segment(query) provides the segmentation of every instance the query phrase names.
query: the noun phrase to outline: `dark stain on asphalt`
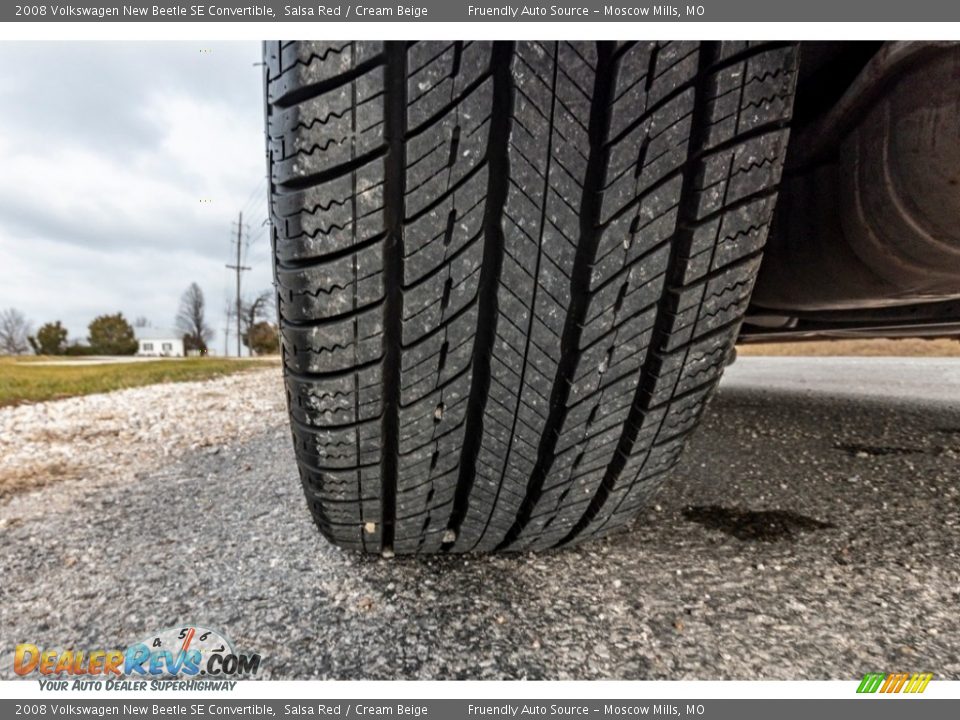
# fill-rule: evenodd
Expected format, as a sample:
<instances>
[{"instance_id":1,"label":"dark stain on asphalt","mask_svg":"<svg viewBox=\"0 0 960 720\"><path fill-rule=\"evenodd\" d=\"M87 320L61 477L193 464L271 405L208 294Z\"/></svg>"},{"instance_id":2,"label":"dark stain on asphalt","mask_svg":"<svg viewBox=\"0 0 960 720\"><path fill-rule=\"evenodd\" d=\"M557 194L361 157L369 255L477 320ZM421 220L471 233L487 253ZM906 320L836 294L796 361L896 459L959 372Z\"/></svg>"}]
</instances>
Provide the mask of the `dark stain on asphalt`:
<instances>
[{"instance_id":1,"label":"dark stain on asphalt","mask_svg":"<svg viewBox=\"0 0 960 720\"><path fill-rule=\"evenodd\" d=\"M691 506L684 509L682 513L685 519L699 524L708 529L717 530L743 541L777 542L782 540L793 541L799 533L833 528L836 526L791 511L781 510L754 511L738 508L727 508L715 505L708 506Z\"/></svg>"},{"instance_id":2,"label":"dark stain on asphalt","mask_svg":"<svg viewBox=\"0 0 960 720\"><path fill-rule=\"evenodd\" d=\"M929 452L921 448L903 447L850 443L848 444L840 444L834 445L834 449L840 450L852 456L862 456L864 455L876 457L893 456L901 456L921 454Z\"/></svg>"}]
</instances>

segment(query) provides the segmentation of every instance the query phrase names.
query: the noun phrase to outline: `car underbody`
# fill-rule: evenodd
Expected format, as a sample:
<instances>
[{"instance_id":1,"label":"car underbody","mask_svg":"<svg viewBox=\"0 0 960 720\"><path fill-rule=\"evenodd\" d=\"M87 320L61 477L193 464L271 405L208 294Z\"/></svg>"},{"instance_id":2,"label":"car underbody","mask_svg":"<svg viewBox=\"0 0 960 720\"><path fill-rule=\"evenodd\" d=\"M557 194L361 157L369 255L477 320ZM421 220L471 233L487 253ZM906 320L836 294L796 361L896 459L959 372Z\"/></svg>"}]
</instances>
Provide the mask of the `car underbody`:
<instances>
[{"instance_id":1,"label":"car underbody","mask_svg":"<svg viewBox=\"0 0 960 720\"><path fill-rule=\"evenodd\" d=\"M811 42L802 44L793 126L777 207L753 294L739 338L741 342L829 337L940 337L960 334L960 43L932 42L849 43Z\"/></svg>"}]
</instances>

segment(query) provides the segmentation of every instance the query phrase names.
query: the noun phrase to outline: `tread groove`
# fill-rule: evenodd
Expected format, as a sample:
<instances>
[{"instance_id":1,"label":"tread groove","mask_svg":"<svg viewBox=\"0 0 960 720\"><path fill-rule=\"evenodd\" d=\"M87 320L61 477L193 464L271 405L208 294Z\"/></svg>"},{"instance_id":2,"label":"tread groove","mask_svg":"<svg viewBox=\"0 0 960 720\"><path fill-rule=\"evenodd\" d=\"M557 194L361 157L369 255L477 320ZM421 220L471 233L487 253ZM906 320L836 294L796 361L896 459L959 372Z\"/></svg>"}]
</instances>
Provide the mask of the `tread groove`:
<instances>
[{"instance_id":1,"label":"tread groove","mask_svg":"<svg viewBox=\"0 0 960 720\"><path fill-rule=\"evenodd\" d=\"M392 553L396 518L396 495L398 478L399 430L401 351L402 336L404 259L403 242L405 206L406 159L407 57L405 43L389 42L386 47L385 86L385 139L387 147L384 182L385 221L388 234L383 243L383 259L385 294L383 305L383 372L384 404L381 433L381 553Z\"/></svg>"},{"instance_id":2,"label":"tread groove","mask_svg":"<svg viewBox=\"0 0 960 720\"><path fill-rule=\"evenodd\" d=\"M483 221L484 233L483 256L479 281L477 330L474 343L473 366L463 447L453 505L447 527L453 531L455 539L466 516L469 499L476 473L476 463L483 434L483 416L489 393L491 373L490 363L495 343L498 311L497 288L499 284L504 252L502 220L507 196L509 172L508 146L513 102L513 79L510 70L514 44L508 42L496 42L492 50L493 78L493 100L487 152L488 192ZM447 549L452 548L453 540L442 545Z\"/></svg>"}]
</instances>

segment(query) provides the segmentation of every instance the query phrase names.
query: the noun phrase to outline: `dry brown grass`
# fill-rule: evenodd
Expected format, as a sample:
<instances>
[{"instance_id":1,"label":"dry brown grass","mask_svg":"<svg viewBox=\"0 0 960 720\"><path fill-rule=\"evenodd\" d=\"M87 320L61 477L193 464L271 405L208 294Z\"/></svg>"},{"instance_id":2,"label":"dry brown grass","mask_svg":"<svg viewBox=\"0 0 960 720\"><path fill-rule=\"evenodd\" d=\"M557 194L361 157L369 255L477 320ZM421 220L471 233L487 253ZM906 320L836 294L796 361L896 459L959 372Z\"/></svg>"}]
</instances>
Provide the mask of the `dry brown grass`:
<instances>
[{"instance_id":1,"label":"dry brown grass","mask_svg":"<svg viewBox=\"0 0 960 720\"><path fill-rule=\"evenodd\" d=\"M40 462L14 468L0 468L0 499L4 499L16 494L37 489L63 480L76 478L82 475L84 468L59 461Z\"/></svg>"},{"instance_id":2,"label":"dry brown grass","mask_svg":"<svg viewBox=\"0 0 960 720\"><path fill-rule=\"evenodd\" d=\"M960 338L930 339L904 338L906 339L849 339L804 341L773 343L754 343L738 345L737 353L744 356L823 356L898 357L960 357Z\"/></svg>"}]
</instances>

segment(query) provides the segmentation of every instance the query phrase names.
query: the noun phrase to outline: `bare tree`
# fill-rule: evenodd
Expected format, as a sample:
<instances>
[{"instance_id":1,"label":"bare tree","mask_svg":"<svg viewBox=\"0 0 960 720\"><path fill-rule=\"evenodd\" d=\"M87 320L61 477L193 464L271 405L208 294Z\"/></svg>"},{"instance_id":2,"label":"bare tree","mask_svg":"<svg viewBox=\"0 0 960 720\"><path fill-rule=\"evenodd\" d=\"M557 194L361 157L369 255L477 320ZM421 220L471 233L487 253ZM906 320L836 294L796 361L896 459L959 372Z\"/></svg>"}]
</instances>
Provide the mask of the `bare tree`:
<instances>
[{"instance_id":1,"label":"bare tree","mask_svg":"<svg viewBox=\"0 0 960 720\"><path fill-rule=\"evenodd\" d=\"M273 294L271 290L264 290L251 300L246 301L242 304L243 316L241 319L242 323L242 336L244 345L249 346L247 338L250 329L260 321L266 319L272 305L273 298Z\"/></svg>"},{"instance_id":2,"label":"bare tree","mask_svg":"<svg viewBox=\"0 0 960 720\"><path fill-rule=\"evenodd\" d=\"M205 318L205 301L203 293L198 284L193 282L181 296L180 307L176 317L176 323L177 329L184 333L185 349L205 351L208 343L213 337L213 331L207 324Z\"/></svg>"},{"instance_id":3,"label":"bare tree","mask_svg":"<svg viewBox=\"0 0 960 720\"><path fill-rule=\"evenodd\" d=\"M138 328L146 328L150 326L150 320L145 316L140 316L136 317L133 323L133 327Z\"/></svg>"},{"instance_id":4,"label":"bare tree","mask_svg":"<svg viewBox=\"0 0 960 720\"><path fill-rule=\"evenodd\" d=\"M14 308L9 308L0 312L0 354L19 355L28 351L30 347L28 337L32 332L31 324L21 312Z\"/></svg>"}]
</instances>

